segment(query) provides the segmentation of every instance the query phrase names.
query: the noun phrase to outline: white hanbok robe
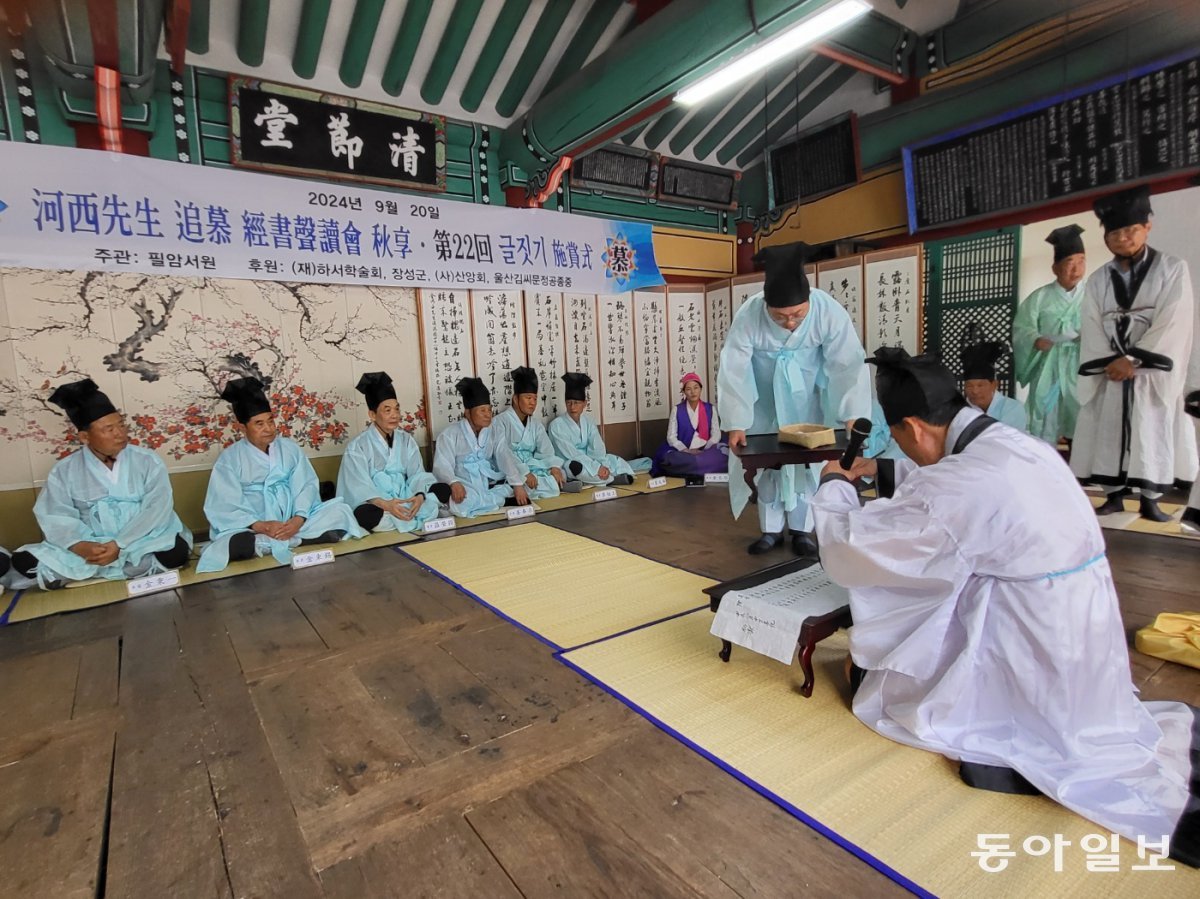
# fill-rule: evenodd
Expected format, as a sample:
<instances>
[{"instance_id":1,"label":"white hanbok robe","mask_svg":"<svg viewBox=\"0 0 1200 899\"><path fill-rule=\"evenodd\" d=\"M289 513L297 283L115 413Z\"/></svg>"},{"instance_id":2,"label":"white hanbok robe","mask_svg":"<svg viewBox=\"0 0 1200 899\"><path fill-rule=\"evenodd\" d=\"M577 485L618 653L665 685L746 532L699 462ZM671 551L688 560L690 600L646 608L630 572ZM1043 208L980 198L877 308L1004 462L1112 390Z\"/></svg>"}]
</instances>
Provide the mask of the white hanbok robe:
<instances>
[{"instance_id":1,"label":"white hanbok robe","mask_svg":"<svg viewBox=\"0 0 1200 899\"><path fill-rule=\"evenodd\" d=\"M513 487L523 480L516 467L515 459L502 440L498 440L490 427L484 428L476 435L470 423L464 418L442 431L437 439L433 465L433 475L437 481L451 485L455 482L461 482L467 491L463 502L450 501L450 510L456 516L466 518L497 512L513 494Z\"/></svg>"},{"instance_id":2,"label":"white hanbok robe","mask_svg":"<svg viewBox=\"0 0 1200 899\"><path fill-rule=\"evenodd\" d=\"M549 473L552 468L563 468L563 460L556 455L545 426L539 417L531 415L526 422L522 423L515 409L511 407L494 417L490 427L496 439L504 441L512 452L524 484L524 477L531 473L537 478L537 487L527 489L530 500L553 497L560 494L559 482Z\"/></svg>"},{"instance_id":3,"label":"white hanbok robe","mask_svg":"<svg viewBox=\"0 0 1200 899\"><path fill-rule=\"evenodd\" d=\"M1085 292L1085 282L1081 281L1069 292L1055 281L1034 290L1021 304L1013 323L1014 373L1019 383L1029 388L1026 406L1029 433L1055 446L1060 436L1073 437L1079 405L1076 393L1079 366L1081 305ZM1053 347L1043 352L1033 346L1040 337L1054 340Z\"/></svg>"},{"instance_id":4,"label":"white hanbok robe","mask_svg":"<svg viewBox=\"0 0 1200 899\"><path fill-rule=\"evenodd\" d=\"M287 542L256 534L256 556L270 554L283 566L291 563L292 549L303 541L317 538L329 531L344 531L343 540L365 536L367 532L358 525L349 506L339 497L322 503L319 494L319 483L311 463L297 444L289 438L277 436L264 453L243 438L223 450L212 469L203 509L210 526L211 543L203 550L197 566L197 572L222 571L229 563L229 541L236 534L246 532L258 521L286 521L298 514L306 519L296 535Z\"/></svg>"},{"instance_id":5,"label":"white hanbok robe","mask_svg":"<svg viewBox=\"0 0 1200 899\"><path fill-rule=\"evenodd\" d=\"M172 549L180 535L191 546L193 537L174 511L172 490L166 466L155 452L130 444L119 453L111 470L85 446L55 464L34 504L34 512L45 541L23 546L17 551L28 551L38 559L37 580L42 587L55 580L79 581L97 577L116 580L162 572L164 568L152 554ZM69 548L80 541L103 543L115 540L120 550L115 561L103 567L88 563Z\"/></svg>"},{"instance_id":6,"label":"white hanbok robe","mask_svg":"<svg viewBox=\"0 0 1200 899\"><path fill-rule=\"evenodd\" d=\"M1183 411L1183 398L1193 344L1195 299L1186 262L1160 252L1151 262L1131 309L1127 345L1165 356L1174 362L1171 372L1139 367L1131 382L1111 382L1103 373L1079 377L1077 389L1080 409L1071 456L1071 468L1080 480L1114 489L1126 485L1160 492L1171 489L1175 480L1194 481L1198 466L1196 438L1190 419ZM1088 277L1082 315L1080 364L1114 355L1116 330L1120 310L1109 273L1119 269L1113 260Z\"/></svg>"},{"instance_id":7,"label":"white hanbok robe","mask_svg":"<svg viewBox=\"0 0 1200 899\"><path fill-rule=\"evenodd\" d=\"M1107 829L1135 840L1141 834L1156 842L1172 832L1186 807L1196 804L1188 789L1195 711L1182 703L1138 701L1131 678L1126 638L1102 536L1090 503L1052 446L1005 426L994 423L960 450L925 468L904 460L894 463L894 495L860 506L855 487L841 479L823 483L814 501L822 564L833 580L849 589L853 622L849 643L854 662L866 672L853 700L854 715L885 737L958 760L1013 769L1051 798ZM980 412L967 407L952 421L946 443L948 454Z\"/></svg>"},{"instance_id":8,"label":"white hanbok robe","mask_svg":"<svg viewBox=\"0 0 1200 899\"><path fill-rule=\"evenodd\" d=\"M554 448L567 464L574 462L580 463L582 470L576 478L585 484L600 486L608 485L616 475L634 475L634 470L626 459L608 452L599 430L586 412L581 414L579 422L575 422L567 412L563 412L551 422L548 432ZM598 473L601 466L609 469L609 478L601 478Z\"/></svg>"},{"instance_id":9,"label":"white hanbok robe","mask_svg":"<svg viewBox=\"0 0 1200 899\"><path fill-rule=\"evenodd\" d=\"M410 434L400 429L393 431L391 447L377 427L373 424L348 443L342 459L337 482L337 493L352 510L374 499L408 499L420 494L426 495L414 518L406 521L385 512L374 531L411 532L422 528L425 522L437 516L439 501L428 492L436 478L425 470L418 446Z\"/></svg>"},{"instance_id":10,"label":"white hanbok robe","mask_svg":"<svg viewBox=\"0 0 1200 899\"><path fill-rule=\"evenodd\" d=\"M771 320L762 292L749 298L736 313L721 350L718 380L719 414L726 432L741 430L749 434L775 434L783 424L820 423L843 428L846 421L871 415L870 383L865 354L847 311L827 293L813 288L809 300L810 310L801 324L791 333ZM760 525L764 533L780 533L785 517L792 530L810 530L812 519L807 500L816 489L817 469L812 466L786 466L778 471L764 470L756 476ZM739 517L750 497L739 458L732 451L729 456L729 483L733 517Z\"/></svg>"}]
</instances>

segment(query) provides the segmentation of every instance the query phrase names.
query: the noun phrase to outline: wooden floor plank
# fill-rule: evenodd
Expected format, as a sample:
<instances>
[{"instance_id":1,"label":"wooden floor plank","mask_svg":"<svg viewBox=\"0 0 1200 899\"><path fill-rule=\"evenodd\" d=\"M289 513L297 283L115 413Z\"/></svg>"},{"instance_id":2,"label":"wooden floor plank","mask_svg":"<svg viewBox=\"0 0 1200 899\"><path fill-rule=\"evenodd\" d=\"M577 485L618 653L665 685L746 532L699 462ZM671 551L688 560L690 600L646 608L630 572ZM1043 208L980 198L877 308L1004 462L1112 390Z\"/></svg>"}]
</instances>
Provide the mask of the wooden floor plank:
<instances>
[{"instance_id":1,"label":"wooden floor plank","mask_svg":"<svg viewBox=\"0 0 1200 899\"><path fill-rule=\"evenodd\" d=\"M78 682L81 651L80 646L71 646L44 653L26 653L0 662L0 679L4 692L4 731L9 736L44 728L55 723L70 720L75 702L75 695Z\"/></svg>"},{"instance_id":2,"label":"wooden floor plank","mask_svg":"<svg viewBox=\"0 0 1200 899\"><path fill-rule=\"evenodd\" d=\"M446 654L439 646L408 646L355 666L358 677L377 703L404 723L405 740L424 765L504 736L527 725L525 714L492 690L481 680Z\"/></svg>"},{"instance_id":3,"label":"wooden floor plank","mask_svg":"<svg viewBox=\"0 0 1200 899\"><path fill-rule=\"evenodd\" d=\"M240 896L286 895L290 899L314 899L321 894L294 811L276 760L264 734L220 614L212 604L198 604L180 612L175 621L188 670L205 711L201 736L214 799L217 805L224 856L234 894Z\"/></svg>"},{"instance_id":4,"label":"wooden floor plank","mask_svg":"<svg viewBox=\"0 0 1200 899\"><path fill-rule=\"evenodd\" d=\"M174 624L179 601L173 592L126 602L130 619L124 634L120 696L123 720L118 731L114 763L106 895L128 897L232 897L221 840L218 812L209 779L201 737L204 720L202 706L185 665Z\"/></svg>"},{"instance_id":5,"label":"wooden floor plank","mask_svg":"<svg viewBox=\"0 0 1200 899\"><path fill-rule=\"evenodd\" d=\"M120 639L114 637L104 640L95 641L81 646L77 682L71 718L79 718L96 712L110 709L117 705L120 657Z\"/></svg>"},{"instance_id":6,"label":"wooden floor plank","mask_svg":"<svg viewBox=\"0 0 1200 899\"><path fill-rule=\"evenodd\" d=\"M0 894L15 897L56 897L90 899L97 894L105 825L108 789L113 753L113 732L110 720L106 726L92 727L42 742L39 748L15 763L0 765Z\"/></svg>"},{"instance_id":7,"label":"wooden floor plank","mask_svg":"<svg viewBox=\"0 0 1200 899\"><path fill-rule=\"evenodd\" d=\"M340 864L335 867L354 866L356 875L343 871L331 876L330 883L337 883L334 895L364 897L400 896L445 899L474 899L485 896L489 899L518 899L522 895L512 884L505 872L461 815L450 814L428 822L404 841L377 844L360 857ZM355 893L345 892L352 883Z\"/></svg>"},{"instance_id":8,"label":"wooden floor plank","mask_svg":"<svg viewBox=\"0 0 1200 899\"><path fill-rule=\"evenodd\" d=\"M226 627L243 671L249 675L255 671L285 662L308 658L324 653L327 647L294 600L294 590L274 590L242 595L237 602L221 605L226 618ZM196 585L202 589L211 585Z\"/></svg>"},{"instance_id":9,"label":"wooden floor plank","mask_svg":"<svg viewBox=\"0 0 1200 899\"><path fill-rule=\"evenodd\" d=\"M313 670L288 673L265 679L252 687L251 694L273 753L301 821L330 804L400 776L402 772L418 764L418 758L405 739L406 723L378 702L363 685L354 671L325 665Z\"/></svg>"}]
</instances>

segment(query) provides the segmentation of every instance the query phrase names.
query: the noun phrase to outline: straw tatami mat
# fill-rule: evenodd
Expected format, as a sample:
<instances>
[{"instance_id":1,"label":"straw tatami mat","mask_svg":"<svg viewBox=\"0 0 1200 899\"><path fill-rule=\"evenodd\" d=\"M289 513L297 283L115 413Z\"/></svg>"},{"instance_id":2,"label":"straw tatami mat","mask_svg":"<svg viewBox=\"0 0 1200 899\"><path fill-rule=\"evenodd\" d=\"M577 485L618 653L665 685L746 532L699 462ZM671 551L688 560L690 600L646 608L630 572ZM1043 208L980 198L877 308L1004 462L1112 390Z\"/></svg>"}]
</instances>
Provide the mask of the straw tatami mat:
<instances>
[{"instance_id":1,"label":"straw tatami mat","mask_svg":"<svg viewBox=\"0 0 1200 899\"><path fill-rule=\"evenodd\" d=\"M954 763L938 755L899 745L875 734L852 715L842 667L848 646L844 632L818 645L813 659L817 682L811 700L798 694L799 670L736 647L728 665L717 660L718 640L709 634L712 614L700 611L563 654L561 658L739 777L909 887L945 896L1153 896L1157 899L1200 896L1200 872L1178 865L1170 872L1132 872L1131 867L1142 863L1133 844L1121 841L1118 873L1089 873L1079 839L1102 829L1044 798L1005 795L970 789L959 780ZM974 856L978 834L1003 834L1016 854L999 873L984 873ZM1063 851L1061 873L1054 870L1053 852L1036 858L1022 851L1022 842L1035 834L1053 839L1058 833L1071 843Z\"/></svg>"},{"instance_id":2,"label":"straw tatami mat","mask_svg":"<svg viewBox=\"0 0 1200 899\"><path fill-rule=\"evenodd\" d=\"M577 646L708 604L701 591L715 582L534 521L450 539L440 539L405 548L401 551L556 648Z\"/></svg>"},{"instance_id":3,"label":"straw tatami mat","mask_svg":"<svg viewBox=\"0 0 1200 899\"><path fill-rule=\"evenodd\" d=\"M110 604L128 599L126 581L97 579L54 591L44 591L38 588L22 591L1 621L7 624ZM180 587L242 575L281 566L272 556L231 563L221 571L200 574L194 569L199 553L194 551L188 567L180 572ZM342 541L336 544L325 544L306 546L296 551L301 552L332 547L335 557L417 540L419 535L392 531L369 534L365 538Z\"/></svg>"},{"instance_id":4,"label":"straw tatami mat","mask_svg":"<svg viewBox=\"0 0 1200 899\"><path fill-rule=\"evenodd\" d=\"M667 477L667 484L661 487L650 487L648 482L652 478L646 471L634 474L634 482L629 485L613 485L620 491L635 493L658 493L667 490L680 488L685 486L685 479L675 477Z\"/></svg>"},{"instance_id":5,"label":"straw tatami mat","mask_svg":"<svg viewBox=\"0 0 1200 899\"><path fill-rule=\"evenodd\" d=\"M1139 500L1126 498L1124 502L1124 512L1098 516L1098 522L1105 528L1189 539L1198 539L1190 535L1183 533L1180 527L1180 518L1185 507L1182 505L1160 501L1158 505L1162 512L1171 516L1171 520L1166 522L1155 522L1144 519L1139 515ZM1106 497L1088 494L1095 508L1105 503Z\"/></svg>"},{"instance_id":6,"label":"straw tatami mat","mask_svg":"<svg viewBox=\"0 0 1200 899\"><path fill-rule=\"evenodd\" d=\"M538 514L554 511L561 509L590 504L594 501L593 496L594 488L585 488L577 493L564 493L554 497L533 500L532 503L538 507ZM483 524L505 521L507 517L505 511L469 518L455 517L456 529L460 530Z\"/></svg>"}]
</instances>

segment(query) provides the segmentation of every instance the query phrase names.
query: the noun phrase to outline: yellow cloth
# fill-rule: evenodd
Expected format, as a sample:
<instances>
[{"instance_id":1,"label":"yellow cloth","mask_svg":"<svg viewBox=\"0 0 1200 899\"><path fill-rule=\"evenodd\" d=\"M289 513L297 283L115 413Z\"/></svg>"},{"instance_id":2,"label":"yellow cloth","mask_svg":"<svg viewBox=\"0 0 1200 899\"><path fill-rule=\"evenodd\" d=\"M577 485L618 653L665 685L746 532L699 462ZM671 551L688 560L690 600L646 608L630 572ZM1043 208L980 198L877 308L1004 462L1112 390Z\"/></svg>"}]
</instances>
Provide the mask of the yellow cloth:
<instances>
[{"instance_id":1,"label":"yellow cloth","mask_svg":"<svg viewBox=\"0 0 1200 899\"><path fill-rule=\"evenodd\" d=\"M1152 624L1137 631L1135 638L1135 648L1142 653L1200 669L1200 612L1181 612L1177 613L1160 613Z\"/></svg>"}]
</instances>

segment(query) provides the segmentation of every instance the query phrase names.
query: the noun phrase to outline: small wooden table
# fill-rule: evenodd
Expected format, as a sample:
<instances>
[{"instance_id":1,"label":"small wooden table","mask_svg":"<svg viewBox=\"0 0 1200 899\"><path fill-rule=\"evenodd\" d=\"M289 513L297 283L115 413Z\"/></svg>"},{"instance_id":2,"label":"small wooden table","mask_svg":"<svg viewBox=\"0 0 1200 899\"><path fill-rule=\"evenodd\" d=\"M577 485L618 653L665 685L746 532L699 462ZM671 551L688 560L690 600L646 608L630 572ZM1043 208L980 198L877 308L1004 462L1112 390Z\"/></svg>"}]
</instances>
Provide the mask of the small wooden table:
<instances>
[{"instance_id":1,"label":"small wooden table","mask_svg":"<svg viewBox=\"0 0 1200 899\"><path fill-rule=\"evenodd\" d=\"M751 490L750 503L757 503L757 490L753 480L761 469L779 469L785 465L818 463L840 458L846 449L847 441L845 428L835 430L835 442L826 446L809 449L796 444L781 442L776 434L747 435L746 444L732 450L740 459L744 472L744 480Z\"/></svg>"},{"instance_id":2,"label":"small wooden table","mask_svg":"<svg viewBox=\"0 0 1200 899\"><path fill-rule=\"evenodd\" d=\"M840 628L849 628L852 624L850 607L846 605L823 615L811 617L804 620L798 639L799 653L799 664L804 674L804 680L800 688L801 694L807 698L811 697L815 680L811 659L816 644L832 635ZM702 590L710 599L710 610L716 613L725 594L734 590L752 588L816 564L815 560L803 559L794 559ZM724 638L718 655L724 663L730 660L732 643Z\"/></svg>"}]
</instances>

